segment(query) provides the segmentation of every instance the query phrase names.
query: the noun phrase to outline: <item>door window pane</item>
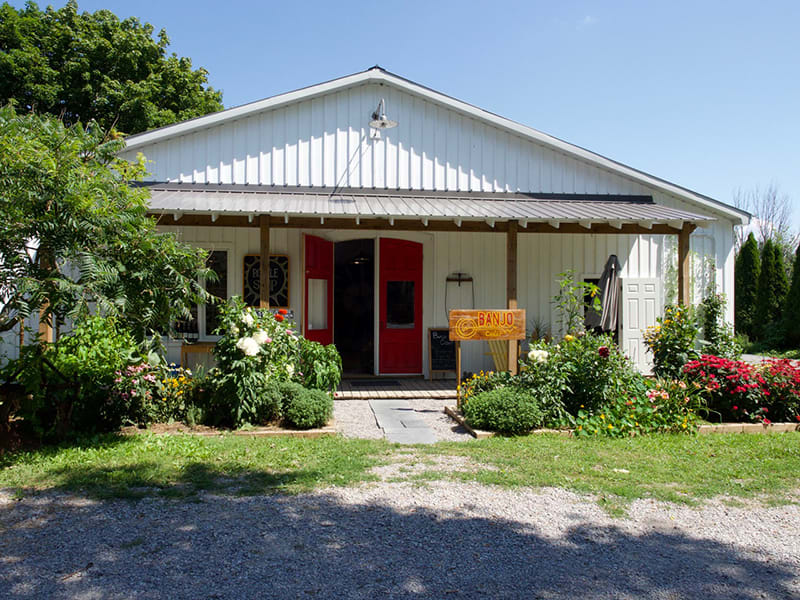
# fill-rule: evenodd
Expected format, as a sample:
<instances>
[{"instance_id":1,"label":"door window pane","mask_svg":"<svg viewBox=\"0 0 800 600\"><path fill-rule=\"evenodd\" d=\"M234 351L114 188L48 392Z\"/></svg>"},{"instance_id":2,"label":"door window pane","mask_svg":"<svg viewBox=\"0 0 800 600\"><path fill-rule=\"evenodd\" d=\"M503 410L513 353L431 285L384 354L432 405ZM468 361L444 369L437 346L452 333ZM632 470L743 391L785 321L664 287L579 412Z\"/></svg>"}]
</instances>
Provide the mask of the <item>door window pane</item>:
<instances>
[{"instance_id":1,"label":"door window pane","mask_svg":"<svg viewBox=\"0 0 800 600\"><path fill-rule=\"evenodd\" d=\"M414 304L414 281L388 281L386 291L387 323L387 328L400 329L413 328L415 323Z\"/></svg>"},{"instance_id":2,"label":"door window pane","mask_svg":"<svg viewBox=\"0 0 800 600\"><path fill-rule=\"evenodd\" d=\"M207 266L217 274L217 281L206 281L205 286L207 292L223 300L227 300L228 280L228 268L227 251L211 251L207 261ZM212 335L219 325L219 305L206 304L205 309L205 335Z\"/></svg>"},{"instance_id":3,"label":"door window pane","mask_svg":"<svg viewBox=\"0 0 800 600\"><path fill-rule=\"evenodd\" d=\"M307 330L323 330L328 329L328 324L327 320L328 312L328 300L327 296L328 288L328 279L308 279L308 319Z\"/></svg>"}]
</instances>

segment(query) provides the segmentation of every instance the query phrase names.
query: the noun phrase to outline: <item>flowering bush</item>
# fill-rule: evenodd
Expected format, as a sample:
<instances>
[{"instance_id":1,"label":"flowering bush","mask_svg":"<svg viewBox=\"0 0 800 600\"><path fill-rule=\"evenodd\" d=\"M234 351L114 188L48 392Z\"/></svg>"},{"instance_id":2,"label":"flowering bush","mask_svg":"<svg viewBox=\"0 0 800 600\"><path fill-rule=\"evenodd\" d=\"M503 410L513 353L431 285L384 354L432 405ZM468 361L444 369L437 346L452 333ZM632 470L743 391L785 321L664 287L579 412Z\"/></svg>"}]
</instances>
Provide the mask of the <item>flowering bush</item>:
<instances>
[{"instance_id":1,"label":"flowering bush","mask_svg":"<svg viewBox=\"0 0 800 600\"><path fill-rule=\"evenodd\" d=\"M764 396L761 421L769 421L800 422L800 368L787 359L772 359L762 362L758 367L758 372L763 379L762 392Z\"/></svg>"},{"instance_id":2,"label":"flowering bush","mask_svg":"<svg viewBox=\"0 0 800 600\"><path fill-rule=\"evenodd\" d=\"M185 421L194 402L195 388L202 378L195 379L191 370L173 366L169 369L161 369L162 377L156 381L156 393L151 412L154 422Z\"/></svg>"},{"instance_id":3,"label":"flowering bush","mask_svg":"<svg viewBox=\"0 0 800 600\"><path fill-rule=\"evenodd\" d=\"M239 426L246 422L254 423L281 417L282 404L275 401L274 384L291 382L326 391L330 396L341 380L341 359L334 345L324 346L305 339L294 331L294 324L288 318L288 311L280 309L276 312L245 307L240 297L234 297L222 307L220 313L220 325L217 332L221 337L214 349L217 366L209 380L205 418L210 424Z\"/></svg>"},{"instance_id":4,"label":"flowering bush","mask_svg":"<svg viewBox=\"0 0 800 600\"><path fill-rule=\"evenodd\" d=\"M588 410L583 407L578 411L574 431L576 436L581 437L593 436L628 437L657 432L694 432L704 409L703 399L695 387L678 380L658 380L646 383L643 379L640 385L624 393L619 397L594 410Z\"/></svg>"},{"instance_id":5,"label":"flowering bush","mask_svg":"<svg viewBox=\"0 0 800 600\"><path fill-rule=\"evenodd\" d=\"M116 371L113 385L107 401L109 405L115 406L120 412L122 423L145 426L154 420L153 409L153 393L158 376L156 369L147 363L142 363L137 365L131 365L122 370Z\"/></svg>"},{"instance_id":6,"label":"flowering bush","mask_svg":"<svg viewBox=\"0 0 800 600\"><path fill-rule=\"evenodd\" d=\"M688 362L683 369L687 378L707 399L709 412L718 414L722 421L763 420L759 418L765 397L764 388L766 382L759 371L752 365L743 362L710 355L702 355L699 359Z\"/></svg>"},{"instance_id":7,"label":"flowering bush","mask_svg":"<svg viewBox=\"0 0 800 600\"><path fill-rule=\"evenodd\" d=\"M664 310L664 316L657 319L657 325L645 331L644 341L649 351L653 353L654 372L657 376L672 379L681 377L681 370L686 363L697 358L698 354L695 348L698 333L698 329L690 308L679 305L667 305Z\"/></svg>"},{"instance_id":8,"label":"flowering bush","mask_svg":"<svg viewBox=\"0 0 800 600\"><path fill-rule=\"evenodd\" d=\"M560 344L552 346L551 350L554 354L553 367L563 374L565 381L563 401L570 413L575 415L581 405L592 408L598 407L620 396L624 391L637 384L641 377L629 360L621 352L609 335L584 334L576 336L566 336Z\"/></svg>"},{"instance_id":9,"label":"flowering bush","mask_svg":"<svg viewBox=\"0 0 800 600\"><path fill-rule=\"evenodd\" d=\"M559 346L542 341L531 342L531 347L527 355L520 360L520 369L519 376L513 379L512 383L532 396L538 404L543 415L543 424L550 427L570 426L573 420L564 403L564 397L570 393L562 355Z\"/></svg>"},{"instance_id":10,"label":"flowering bush","mask_svg":"<svg viewBox=\"0 0 800 600\"><path fill-rule=\"evenodd\" d=\"M228 425L236 427L262 419L264 414L263 405L267 403L272 404L272 396L266 391L270 383L276 381L291 381L303 375L296 367L300 345L299 337L292 328L292 322L285 320L285 311L274 314L269 311L259 311L245 306L240 297L234 297L220 307L220 324L216 333L222 336L213 349L218 369L208 382L212 388L205 416L209 423L215 425Z\"/></svg>"}]
</instances>

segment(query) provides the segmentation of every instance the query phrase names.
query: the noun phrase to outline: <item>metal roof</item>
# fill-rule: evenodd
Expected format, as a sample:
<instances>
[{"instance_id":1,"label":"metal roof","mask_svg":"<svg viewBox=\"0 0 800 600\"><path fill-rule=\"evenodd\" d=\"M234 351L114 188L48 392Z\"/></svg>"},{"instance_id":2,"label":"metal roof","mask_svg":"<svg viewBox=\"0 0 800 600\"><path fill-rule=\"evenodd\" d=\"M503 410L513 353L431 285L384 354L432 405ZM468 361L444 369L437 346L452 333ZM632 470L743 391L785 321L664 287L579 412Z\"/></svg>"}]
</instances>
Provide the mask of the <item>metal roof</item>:
<instances>
[{"instance_id":1,"label":"metal roof","mask_svg":"<svg viewBox=\"0 0 800 600\"><path fill-rule=\"evenodd\" d=\"M250 215L266 214L295 217L343 217L419 219L508 220L606 223L625 222L671 223L686 222L702 225L715 221L713 217L676 209L657 204L648 196L630 196L464 192L451 192L363 189L288 188L237 185L155 183L146 185L151 194L150 205L151 212L181 214Z\"/></svg>"},{"instance_id":2,"label":"metal roof","mask_svg":"<svg viewBox=\"0 0 800 600\"><path fill-rule=\"evenodd\" d=\"M654 187L712 210L719 211L743 224L747 224L751 217L749 213L710 197L677 185L583 148L451 97L387 71L377 65L364 71L236 107L127 137L125 149L133 149L241 118L261 111L268 110L304 99L331 93L345 88L370 82L392 85L479 119L550 147L556 150L628 177L638 182Z\"/></svg>"}]
</instances>

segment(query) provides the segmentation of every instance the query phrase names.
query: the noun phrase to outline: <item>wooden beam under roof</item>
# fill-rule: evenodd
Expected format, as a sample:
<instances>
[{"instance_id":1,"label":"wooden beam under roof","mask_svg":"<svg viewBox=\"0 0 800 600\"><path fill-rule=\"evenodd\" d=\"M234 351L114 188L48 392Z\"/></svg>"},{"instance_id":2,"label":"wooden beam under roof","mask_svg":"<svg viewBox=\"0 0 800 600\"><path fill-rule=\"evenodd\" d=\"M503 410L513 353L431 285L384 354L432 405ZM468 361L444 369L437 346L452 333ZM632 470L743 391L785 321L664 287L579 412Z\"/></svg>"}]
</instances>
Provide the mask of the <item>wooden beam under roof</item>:
<instances>
[{"instance_id":1,"label":"wooden beam under roof","mask_svg":"<svg viewBox=\"0 0 800 600\"><path fill-rule=\"evenodd\" d=\"M323 224L318 217L269 216L269 227L273 229L287 228L336 230L341 229L355 229L389 231L428 231L506 233L509 229L509 221L496 221L492 227L483 220L461 220L460 225L450 220L426 218L411 218L407 219L395 218L392 223L387 218L341 217L333 217L325 216ZM599 234L658 234L675 235L680 233L682 229L663 223L654 224L650 227L641 226L640 222L632 223L615 223L619 228L607 223L594 223L560 222L558 229L545 222L533 222L528 220L527 226L520 229L520 233ZM247 215L218 215L214 221L209 214L184 214L174 221L171 215L152 213L157 218L160 225L171 226L250 227L261 227L261 219L251 221ZM695 225L686 223L694 229Z\"/></svg>"}]
</instances>

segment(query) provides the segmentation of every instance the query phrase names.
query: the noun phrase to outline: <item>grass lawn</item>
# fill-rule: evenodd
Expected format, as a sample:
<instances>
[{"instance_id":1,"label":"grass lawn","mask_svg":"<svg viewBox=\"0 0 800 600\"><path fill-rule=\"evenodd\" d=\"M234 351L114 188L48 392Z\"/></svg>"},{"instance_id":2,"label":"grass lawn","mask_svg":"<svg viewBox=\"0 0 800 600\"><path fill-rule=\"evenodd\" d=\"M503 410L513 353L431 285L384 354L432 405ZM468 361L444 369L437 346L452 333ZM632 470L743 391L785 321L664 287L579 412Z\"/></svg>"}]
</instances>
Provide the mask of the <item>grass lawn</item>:
<instances>
[{"instance_id":1,"label":"grass lawn","mask_svg":"<svg viewBox=\"0 0 800 600\"><path fill-rule=\"evenodd\" d=\"M555 435L539 435L520 438L494 438L466 443L441 443L431 446L394 446L385 442L339 438L251 438L238 436L202 437L182 435L99 436L68 444L0 457L0 487L26 494L45 489L82 491L96 497L190 496L202 489L220 493L251 494L278 492L294 493L330 485L349 485L377 479L370 468L383 464L413 460L414 468L407 469L404 478L424 484L433 479L466 480L509 487L552 486L592 494L612 512L618 512L632 499L649 497L688 504L715 496L762 499L768 502L797 501L800 488L800 433L761 435L724 434L699 436L659 435L623 440L598 439L578 440ZM450 459L458 466L447 468Z\"/></svg>"},{"instance_id":2,"label":"grass lawn","mask_svg":"<svg viewBox=\"0 0 800 600\"><path fill-rule=\"evenodd\" d=\"M745 347L744 352L750 354L755 354L779 358L800 359L800 349L782 349L772 348L765 344L758 342L754 342Z\"/></svg>"}]
</instances>

